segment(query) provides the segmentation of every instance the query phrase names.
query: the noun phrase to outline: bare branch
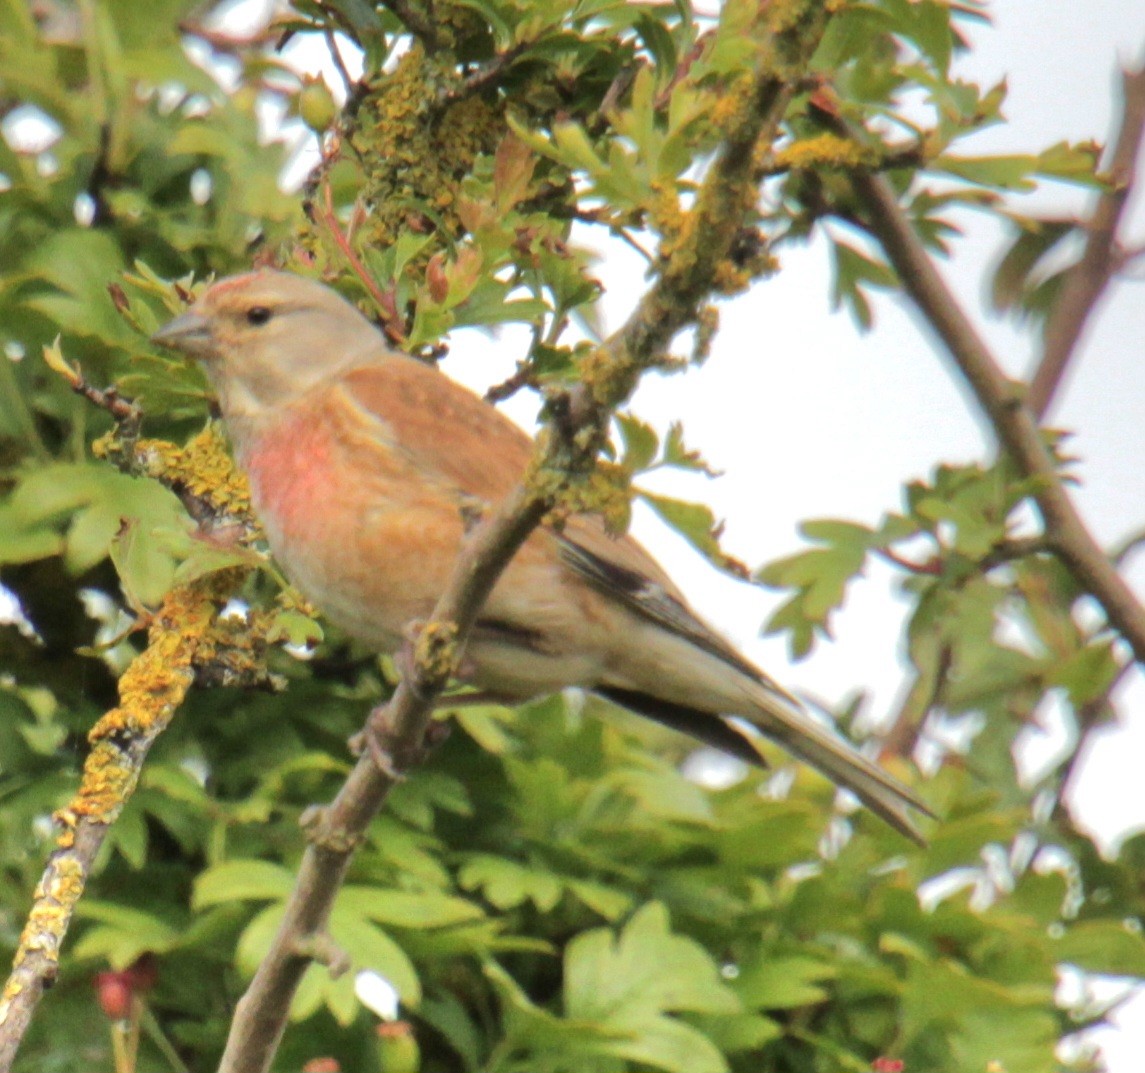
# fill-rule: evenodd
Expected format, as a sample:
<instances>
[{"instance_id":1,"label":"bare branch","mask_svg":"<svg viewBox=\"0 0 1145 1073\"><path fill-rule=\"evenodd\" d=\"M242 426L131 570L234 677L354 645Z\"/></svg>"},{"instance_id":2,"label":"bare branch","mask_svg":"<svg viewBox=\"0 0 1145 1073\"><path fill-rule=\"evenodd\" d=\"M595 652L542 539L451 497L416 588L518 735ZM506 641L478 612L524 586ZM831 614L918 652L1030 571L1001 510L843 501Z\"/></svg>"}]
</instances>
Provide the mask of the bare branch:
<instances>
[{"instance_id":1,"label":"bare branch","mask_svg":"<svg viewBox=\"0 0 1145 1073\"><path fill-rule=\"evenodd\" d=\"M1008 379L940 275L902 209L891 186L883 176L860 170L853 173L854 186L867 212L869 226L895 268L903 286L947 348L1005 448L1028 476L1034 478L1034 497L1042 517L1046 538L1081 586L1099 602L1109 620L1132 647L1136 660L1145 663L1145 610L1086 527L1063 484L1020 384Z\"/></svg>"},{"instance_id":2,"label":"bare branch","mask_svg":"<svg viewBox=\"0 0 1145 1073\"><path fill-rule=\"evenodd\" d=\"M392 13L414 37L420 40L428 53L435 52L439 44L439 37L432 20L408 0L382 0L382 5Z\"/></svg>"},{"instance_id":3,"label":"bare branch","mask_svg":"<svg viewBox=\"0 0 1145 1073\"><path fill-rule=\"evenodd\" d=\"M496 84L505 71L532 45L532 41L527 40L518 42L509 48L497 54L468 74L455 86L444 92L440 101L441 105L451 104L480 92Z\"/></svg>"},{"instance_id":4,"label":"bare branch","mask_svg":"<svg viewBox=\"0 0 1145 1073\"><path fill-rule=\"evenodd\" d=\"M420 631L405 673L390 703L372 714L367 728L375 747L363 753L331 806L318 812L308 827L309 842L277 936L237 1009L219 1073L266 1073L284 1031L291 999L309 961L299 953L298 938L322 933L357 846L394 784L425 755L433 708L459 663L469 631L502 570L572 481L592 470L612 410L630 394L641 372L660 360L677 332L695 319L754 202L753 155L759 142L773 140L791 95L791 83L763 64L742 90L746 97L698 194L673 255L662 263L659 276L624 326L601 346L594 376L551 404L551 422L543 433L528 480L470 533L429 622ZM775 68L798 77L818 40L825 20L820 4L809 1L772 43L783 60Z\"/></svg>"},{"instance_id":5,"label":"bare branch","mask_svg":"<svg viewBox=\"0 0 1145 1073\"><path fill-rule=\"evenodd\" d=\"M357 84L350 74L340 50L334 32L329 30L323 35L329 54L343 84L347 99L348 100L354 97L357 91Z\"/></svg>"},{"instance_id":6,"label":"bare branch","mask_svg":"<svg viewBox=\"0 0 1145 1073\"><path fill-rule=\"evenodd\" d=\"M1028 406L1039 420L1045 416L1063 379L1085 326L1113 275L1118 271L1121 258L1117 246L1117 231L1136 178L1136 166L1145 133L1145 66L1144 62L1139 70L1122 72L1122 114L1115 146L1108 170L1109 188L1100 198L1086 226L1087 238L1081 259L1069 269L1045 328L1043 353L1030 384Z\"/></svg>"}]
</instances>

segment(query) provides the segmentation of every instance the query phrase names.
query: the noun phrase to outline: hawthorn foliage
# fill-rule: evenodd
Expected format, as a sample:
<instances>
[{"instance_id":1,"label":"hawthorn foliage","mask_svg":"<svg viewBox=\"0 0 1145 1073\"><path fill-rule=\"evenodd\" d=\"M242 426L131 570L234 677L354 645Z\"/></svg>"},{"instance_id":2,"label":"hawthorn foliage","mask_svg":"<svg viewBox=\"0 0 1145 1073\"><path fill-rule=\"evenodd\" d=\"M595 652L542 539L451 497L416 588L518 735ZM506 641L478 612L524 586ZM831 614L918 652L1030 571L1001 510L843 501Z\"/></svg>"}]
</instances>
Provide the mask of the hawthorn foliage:
<instances>
[{"instance_id":1,"label":"hawthorn foliage","mask_svg":"<svg viewBox=\"0 0 1145 1073\"><path fill-rule=\"evenodd\" d=\"M1021 217L1005 197L1051 178L1105 187L1096 147L1061 144L1034 155L976 156L963 141L1003 116L1004 86L976 86L954 73L966 26L988 14L976 1L726 2L716 18L677 4L601 0L295 1L242 36L221 29L208 2L0 3L0 579L23 613L0 627L0 941L13 951L55 833L47 819L75 793L88 730L117 702L116 681L147 643L140 628L170 592L209 581L236 602L227 636L234 664L202 671L108 832L61 958L59 984L46 996L15 1068L31 1071L214 1069L245 982L271 945L304 843L303 812L333 795L350 765L346 741L394 683L393 665L357 650L290 593L263 557L198 539L204 496L227 480L202 374L151 347L146 338L210 277L270 262L333 281L404 348L431 361L461 329L519 322L529 327L514 388L547 392L593 376L599 288L574 221L651 250L649 273L675 271L703 171L745 102L745 72L768 62L788 89L775 137L753 147L759 193L697 311L694 360L703 360L721 298L749 302L793 244L823 233L834 258L834 301L870 328L872 293L899 286L849 178L856 167L884 174L927 250L945 252L964 208L1007 215L1015 235L992 283L995 299L1042 332L1068 275L1072 222ZM906 702L874 737L888 765L921 788L939 817L917 850L804 769L785 787L763 772L708 790L680 771L687 745L592 698L554 697L519 709L459 707L449 739L389 800L359 851L328 927L353 971L311 965L295 998L276 1070L334 1057L344 1070L578 1073L868 1070L1031 1073L1094 1067L1092 1054L1060 1043L1108 1012L1089 997L1055 998L1060 972L1145 978L1145 838L1129 837L1111 861L1073 823L1060 795L1086 735L1113 715L1109 696L1130 655L1077 576L1029 527L1037 482L1004 454L913 480L878 525L809 520L802 549L751 574L786 597L769 624L801 658L828 637L831 616L873 556L895 563L908 598ZM709 509L640 491L641 474L666 466L705 468L677 426L662 434L628 411L615 422L611 458L582 495L621 526L638 494L720 569L751 572L724 554ZM1030 784L1016 777L1013 742L1052 696L1076 729L1077 748ZM280 184L289 147L259 125L266 107L296 115L319 135L320 158L297 190ZM294 73L288 50L331 46L365 67L336 90ZM354 991L357 972L381 973L400 994L402 1027L383 1034ZM77 378L135 401L143 424L129 430L73 387ZM970 752L934 749L935 721L976 720ZM129 1067L113 1052L108 1016L140 1025L143 1040Z\"/></svg>"}]
</instances>

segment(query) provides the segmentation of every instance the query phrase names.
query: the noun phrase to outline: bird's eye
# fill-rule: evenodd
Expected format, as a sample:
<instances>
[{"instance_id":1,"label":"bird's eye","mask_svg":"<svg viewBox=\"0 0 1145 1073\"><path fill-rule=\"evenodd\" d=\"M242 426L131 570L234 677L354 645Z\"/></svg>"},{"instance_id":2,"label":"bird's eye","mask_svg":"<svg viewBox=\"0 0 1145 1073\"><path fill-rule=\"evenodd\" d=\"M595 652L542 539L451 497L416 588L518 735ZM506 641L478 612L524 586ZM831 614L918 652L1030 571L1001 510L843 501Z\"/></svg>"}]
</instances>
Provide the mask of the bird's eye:
<instances>
[{"instance_id":1,"label":"bird's eye","mask_svg":"<svg viewBox=\"0 0 1145 1073\"><path fill-rule=\"evenodd\" d=\"M272 314L269 308L262 306L253 306L246 313L246 318L249 324L256 326L262 326L270 321Z\"/></svg>"}]
</instances>

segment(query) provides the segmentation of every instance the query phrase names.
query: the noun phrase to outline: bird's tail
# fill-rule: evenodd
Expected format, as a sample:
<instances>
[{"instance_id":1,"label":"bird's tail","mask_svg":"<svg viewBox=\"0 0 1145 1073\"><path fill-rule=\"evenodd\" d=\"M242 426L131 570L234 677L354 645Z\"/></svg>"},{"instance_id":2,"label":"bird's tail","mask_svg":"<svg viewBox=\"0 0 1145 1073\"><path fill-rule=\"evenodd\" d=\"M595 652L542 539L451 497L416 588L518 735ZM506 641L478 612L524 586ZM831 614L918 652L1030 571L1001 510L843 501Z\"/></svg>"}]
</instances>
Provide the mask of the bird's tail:
<instances>
[{"instance_id":1,"label":"bird's tail","mask_svg":"<svg viewBox=\"0 0 1145 1073\"><path fill-rule=\"evenodd\" d=\"M933 813L916 793L887 773L830 730L812 720L798 700L762 676L758 681L736 674L747 702L735 705L733 712L799 759L805 761L840 786L852 791L867 807L895 829L921 846L926 844L910 813L912 809L931 817ZM621 705L758 766L767 766L757 737L723 716L686 705L670 702L642 691L607 686L598 692Z\"/></svg>"},{"instance_id":2,"label":"bird's tail","mask_svg":"<svg viewBox=\"0 0 1145 1073\"><path fill-rule=\"evenodd\" d=\"M925 802L911 789L893 777L828 728L814 721L796 698L767 681L762 681L752 691L753 709L743 715L755 727L795 756L814 767L838 785L851 791L872 811L901 833L921 846L926 843L910 814L912 809L930 817L934 815Z\"/></svg>"}]
</instances>

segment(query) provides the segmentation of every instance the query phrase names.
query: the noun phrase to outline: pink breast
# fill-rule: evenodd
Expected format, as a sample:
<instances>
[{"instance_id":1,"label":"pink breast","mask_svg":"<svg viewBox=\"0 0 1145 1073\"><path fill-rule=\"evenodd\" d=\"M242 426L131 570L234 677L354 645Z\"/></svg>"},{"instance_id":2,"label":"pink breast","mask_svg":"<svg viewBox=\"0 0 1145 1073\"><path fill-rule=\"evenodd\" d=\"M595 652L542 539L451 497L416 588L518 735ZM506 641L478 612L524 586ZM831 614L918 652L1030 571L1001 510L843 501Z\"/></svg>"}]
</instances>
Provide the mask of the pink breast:
<instances>
[{"instance_id":1,"label":"pink breast","mask_svg":"<svg viewBox=\"0 0 1145 1073\"><path fill-rule=\"evenodd\" d=\"M335 446L329 425L307 413L294 413L275 427L258 435L245 454L244 462L250 479L255 508L266 526L273 546L277 537L291 539L314 531L315 525L324 515L337 491L333 462Z\"/></svg>"}]
</instances>

